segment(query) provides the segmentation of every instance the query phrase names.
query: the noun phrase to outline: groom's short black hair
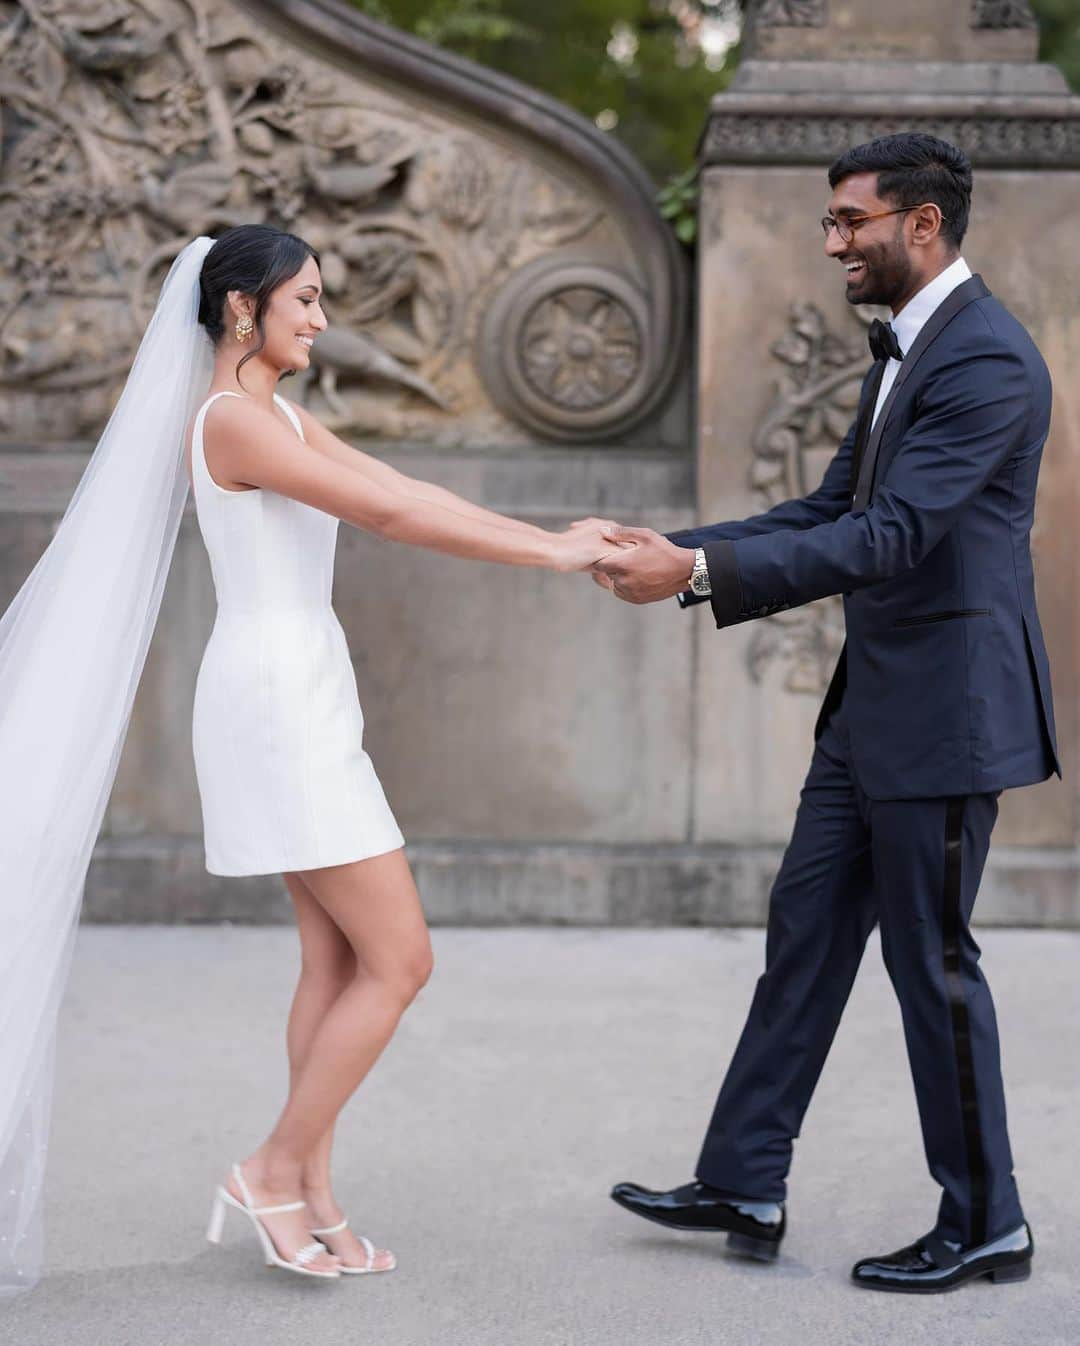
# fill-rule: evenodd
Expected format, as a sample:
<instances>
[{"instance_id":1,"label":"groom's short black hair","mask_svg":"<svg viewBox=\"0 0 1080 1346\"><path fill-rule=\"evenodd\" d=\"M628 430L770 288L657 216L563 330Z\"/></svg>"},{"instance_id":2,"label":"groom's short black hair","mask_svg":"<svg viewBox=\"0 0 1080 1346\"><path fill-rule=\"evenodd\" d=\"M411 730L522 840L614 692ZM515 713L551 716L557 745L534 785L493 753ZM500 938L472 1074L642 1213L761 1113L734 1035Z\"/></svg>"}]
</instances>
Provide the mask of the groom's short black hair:
<instances>
[{"instance_id":1,"label":"groom's short black hair","mask_svg":"<svg viewBox=\"0 0 1080 1346\"><path fill-rule=\"evenodd\" d=\"M943 215L942 235L959 247L967 230L972 186L972 167L967 155L956 146L926 133L908 132L878 138L848 150L833 163L829 171L830 187L835 188L844 178L861 173L878 173L877 194L884 200L894 201L899 206L912 206L930 202L938 205Z\"/></svg>"}]
</instances>

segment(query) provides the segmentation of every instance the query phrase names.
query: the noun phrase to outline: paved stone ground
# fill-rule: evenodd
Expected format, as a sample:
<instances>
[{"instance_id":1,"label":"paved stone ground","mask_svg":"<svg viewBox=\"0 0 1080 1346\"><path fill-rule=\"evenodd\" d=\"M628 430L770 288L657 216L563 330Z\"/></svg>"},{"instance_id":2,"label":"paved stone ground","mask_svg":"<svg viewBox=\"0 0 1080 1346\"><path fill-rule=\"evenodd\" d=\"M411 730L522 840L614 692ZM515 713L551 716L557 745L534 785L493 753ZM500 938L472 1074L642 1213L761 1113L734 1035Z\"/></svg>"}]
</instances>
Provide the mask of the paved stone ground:
<instances>
[{"instance_id":1,"label":"paved stone ground","mask_svg":"<svg viewBox=\"0 0 1080 1346\"><path fill-rule=\"evenodd\" d=\"M856 1256L897 1246L931 1225L937 1194L925 1171L895 1005L874 942L796 1151L785 1254L774 1267L734 1260L709 1236L666 1234L619 1211L605 1196L614 1179L669 1185L688 1179L721 1071L733 1046L764 954L761 931L437 930L437 973L340 1126L338 1188L356 1224L398 1251L395 1274L312 1284L261 1267L250 1231L232 1222L220 1250L202 1241L212 1185L226 1161L255 1145L280 1100L285 1074L281 1031L297 957L290 929L84 927L63 1022L48 1200L49 1275L31 1295L0 1303L0 1343L8 1346L531 1346L1074 1346L1080 1338L1080 1173L1075 1161L1080 1083L1080 934L990 930L981 937L1001 1022L1018 1178L1039 1248L1034 1278L1019 1286L974 1285L940 1298L893 1297L855 1290L845 1277Z\"/></svg>"}]
</instances>

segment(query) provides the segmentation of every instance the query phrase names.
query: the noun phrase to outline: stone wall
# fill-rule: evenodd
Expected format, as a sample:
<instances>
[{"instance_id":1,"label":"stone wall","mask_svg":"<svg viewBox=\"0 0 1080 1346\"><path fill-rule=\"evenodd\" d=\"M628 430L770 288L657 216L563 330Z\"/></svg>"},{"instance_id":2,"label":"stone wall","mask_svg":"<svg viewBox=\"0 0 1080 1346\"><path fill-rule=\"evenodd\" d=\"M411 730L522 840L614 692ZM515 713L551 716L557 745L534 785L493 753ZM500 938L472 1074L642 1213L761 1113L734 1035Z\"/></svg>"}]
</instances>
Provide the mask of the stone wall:
<instances>
[{"instance_id":1,"label":"stone wall","mask_svg":"<svg viewBox=\"0 0 1080 1346\"><path fill-rule=\"evenodd\" d=\"M1052 73L1035 64L1023 5L928 5L921 27L857 0L765 0L736 90L715 100L705 133L696 357L689 345L686 265L652 203L652 184L619 146L551 100L362 18L338 0L208 0L208 4L0 0L0 314L0 605L8 602L51 535L122 380L161 276L188 237L260 218L295 229L321 247L332 337L319 340L313 373L287 387L347 440L490 506L554 526L595 511L665 529L745 512L814 484L845 425L866 359L863 330L819 253L825 163L848 141L920 118L975 150L979 179L969 257L1032 329L1058 374L1059 408L1044 470L1037 542L1041 604L1051 650L1068 783L1010 797L979 907L983 920L1067 924L1077 921L1075 814L1075 466L1079 408L1064 376L1080 355L1066 272L1075 244L1077 113ZM438 921L758 922L762 917L810 750L815 709L843 636L835 602L720 635L701 611L622 606L585 580L451 561L341 529L334 599L354 655L370 750L404 829L429 913ZM214 616L210 572L189 504L113 796L88 879L85 916L99 920L288 919L280 878L220 879L205 874L189 735L195 675ZM1024 220L1037 184L1040 228L1033 244Z\"/></svg>"}]
</instances>

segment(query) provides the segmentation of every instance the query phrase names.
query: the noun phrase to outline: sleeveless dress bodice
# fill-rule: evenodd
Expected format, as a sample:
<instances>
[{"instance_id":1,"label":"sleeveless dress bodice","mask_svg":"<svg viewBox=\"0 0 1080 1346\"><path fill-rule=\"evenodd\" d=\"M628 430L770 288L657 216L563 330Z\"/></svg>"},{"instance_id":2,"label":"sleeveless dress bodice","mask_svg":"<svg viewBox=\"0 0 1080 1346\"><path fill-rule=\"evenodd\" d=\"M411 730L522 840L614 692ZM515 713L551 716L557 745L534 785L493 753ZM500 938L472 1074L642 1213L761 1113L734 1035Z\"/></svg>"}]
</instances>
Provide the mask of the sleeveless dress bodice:
<instances>
[{"instance_id":1,"label":"sleeveless dress bodice","mask_svg":"<svg viewBox=\"0 0 1080 1346\"><path fill-rule=\"evenodd\" d=\"M219 875L248 875L311 869L365 858L401 847L403 840L362 741L364 723L347 643L331 602L338 518L305 504L262 488L226 489L211 478L203 449L203 426L208 407L225 392L214 395L197 411L192 434L192 482L199 528L208 552L217 600L217 617L198 673L193 716L193 748L203 816L207 870ZM303 441L302 427L293 409L275 394L275 400Z\"/></svg>"}]
</instances>

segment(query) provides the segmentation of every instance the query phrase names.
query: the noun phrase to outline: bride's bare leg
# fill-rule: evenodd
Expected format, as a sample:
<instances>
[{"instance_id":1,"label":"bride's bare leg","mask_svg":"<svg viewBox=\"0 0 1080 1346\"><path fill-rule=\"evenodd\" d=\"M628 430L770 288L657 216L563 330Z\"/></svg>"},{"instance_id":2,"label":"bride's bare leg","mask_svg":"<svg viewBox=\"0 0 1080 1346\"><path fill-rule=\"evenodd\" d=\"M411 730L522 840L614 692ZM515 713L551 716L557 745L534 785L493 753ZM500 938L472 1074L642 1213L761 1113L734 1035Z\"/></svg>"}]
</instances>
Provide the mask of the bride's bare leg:
<instances>
[{"instance_id":1,"label":"bride's bare leg","mask_svg":"<svg viewBox=\"0 0 1080 1346\"><path fill-rule=\"evenodd\" d=\"M287 1045L290 1074L290 1093L295 1086L317 1029L335 1000L357 975L357 961L348 940L319 903L299 874L283 875L295 909L301 946L301 970L287 1026ZM332 1122L304 1162L301 1193L308 1206L307 1218L311 1227L326 1228L338 1224L344 1215L333 1194L330 1173L334 1126ZM351 1228L325 1240L346 1265L366 1266L368 1256ZM392 1254L379 1249L373 1262L376 1269L393 1265Z\"/></svg>"},{"instance_id":2,"label":"bride's bare leg","mask_svg":"<svg viewBox=\"0 0 1080 1346\"><path fill-rule=\"evenodd\" d=\"M321 1182L321 1172L306 1167L328 1151L332 1129L340 1110L381 1053L405 1009L428 978L431 967L430 942L418 895L402 850L368 860L303 873L302 883L344 938L354 961L349 977L335 998L331 996L329 975L314 975L309 986L299 988L290 1025L290 1041L308 1040L287 1103L270 1137L243 1166L256 1200L269 1204L295 1197L303 1187L305 1174ZM308 965L317 968L340 967L327 928L308 923L314 939ZM273 1221L293 1221L294 1216L268 1219L267 1227L284 1252L288 1251Z\"/></svg>"}]
</instances>

